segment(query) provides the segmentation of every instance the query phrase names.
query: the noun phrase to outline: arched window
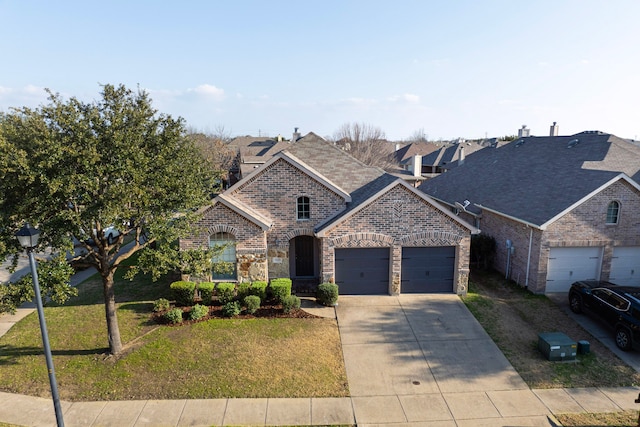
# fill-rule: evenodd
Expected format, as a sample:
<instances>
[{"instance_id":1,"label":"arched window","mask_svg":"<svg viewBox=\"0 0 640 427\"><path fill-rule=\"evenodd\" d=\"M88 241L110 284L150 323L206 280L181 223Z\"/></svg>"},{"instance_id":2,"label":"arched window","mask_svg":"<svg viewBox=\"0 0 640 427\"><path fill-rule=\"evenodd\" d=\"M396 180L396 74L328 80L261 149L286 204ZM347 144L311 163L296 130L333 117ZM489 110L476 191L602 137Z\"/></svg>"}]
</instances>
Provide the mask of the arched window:
<instances>
[{"instance_id":1,"label":"arched window","mask_svg":"<svg viewBox=\"0 0 640 427\"><path fill-rule=\"evenodd\" d=\"M209 243L209 247L221 249L222 250L212 257L212 263L228 263L226 271L216 271L215 266L212 272L212 280L236 280L236 249L234 236L228 233L220 232L210 236Z\"/></svg>"},{"instance_id":2,"label":"arched window","mask_svg":"<svg viewBox=\"0 0 640 427\"><path fill-rule=\"evenodd\" d=\"M613 202L610 202L607 208L606 224L618 224L620 206L619 202L615 201L611 201Z\"/></svg>"},{"instance_id":3,"label":"arched window","mask_svg":"<svg viewBox=\"0 0 640 427\"><path fill-rule=\"evenodd\" d=\"M310 219L310 203L309 198L305 196L302 196L297 198L297 220L306 220Z\"/></svg>"}]
</instances>

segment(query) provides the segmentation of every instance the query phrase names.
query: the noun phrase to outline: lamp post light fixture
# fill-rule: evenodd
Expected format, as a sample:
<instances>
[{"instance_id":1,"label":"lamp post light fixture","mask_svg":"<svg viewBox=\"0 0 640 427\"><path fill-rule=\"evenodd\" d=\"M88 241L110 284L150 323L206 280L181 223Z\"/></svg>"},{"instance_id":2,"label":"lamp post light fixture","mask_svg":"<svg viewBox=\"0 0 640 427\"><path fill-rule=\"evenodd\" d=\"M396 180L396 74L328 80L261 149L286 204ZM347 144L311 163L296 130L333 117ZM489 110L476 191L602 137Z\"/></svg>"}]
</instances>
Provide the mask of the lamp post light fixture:
<instances>
[{"instance_id":1,"label":"lamp post light fixture","mask_svg":"<svg viewBox=\"0 0 640 427\"><path fill-rule=\"evenodd\" d=\"M37 245L40 233L37 229L33 228L26 222L25 225L15 234L20 244L28 253L31 271L40 326L47 366L56 419L58 427L64 427L64 423L57 386L49 341L39 285L35 258L33 254L33 250Z\"/></svg>"}]
</instances>

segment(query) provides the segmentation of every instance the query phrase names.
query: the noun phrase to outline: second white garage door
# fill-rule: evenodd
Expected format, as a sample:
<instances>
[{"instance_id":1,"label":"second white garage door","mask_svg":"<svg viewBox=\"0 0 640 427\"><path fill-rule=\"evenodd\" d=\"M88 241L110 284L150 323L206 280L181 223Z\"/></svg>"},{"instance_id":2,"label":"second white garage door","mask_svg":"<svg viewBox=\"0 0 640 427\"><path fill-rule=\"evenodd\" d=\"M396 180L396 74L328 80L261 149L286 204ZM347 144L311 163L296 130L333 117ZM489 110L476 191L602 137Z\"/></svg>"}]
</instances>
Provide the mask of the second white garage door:
<instances>
[{"instance_id":1,"label":"second white garage door","mask_svg":"<svg viewBox=\"0 0 640 427\"><path fill-rule=\"evenodd\" d=\"M633 246L631 247L614 247L610 273L609 280L614 283L621 285L632 286L640 286L640 247Z\"/></svg>"},{"instance_id":2,"label":"second white garage door","mask_svg":"<svg viewBox=\"0 0 640 427\"><path fill-rule=\"evenodd\" d=\"M580 280L595 280L599 278L601 265L602 253L602 247L564 247L560 248L551 248L549 254L546 286L545 293L558 292L567 292L573 282Z\"/></svg>"}]
</instances>

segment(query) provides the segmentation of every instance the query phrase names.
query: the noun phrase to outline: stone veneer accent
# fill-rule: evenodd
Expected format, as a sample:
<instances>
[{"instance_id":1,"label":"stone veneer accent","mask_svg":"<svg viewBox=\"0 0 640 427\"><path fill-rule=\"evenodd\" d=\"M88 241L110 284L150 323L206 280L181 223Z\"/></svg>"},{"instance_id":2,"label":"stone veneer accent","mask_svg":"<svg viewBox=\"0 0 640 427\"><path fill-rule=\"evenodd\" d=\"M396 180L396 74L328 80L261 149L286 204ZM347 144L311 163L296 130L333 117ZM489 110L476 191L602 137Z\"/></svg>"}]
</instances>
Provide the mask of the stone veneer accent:
<instances>
[{"instance_id":1,"label":"stone veneer accent","mask_svg":"<svg viewBox=\"0 0 640 427\"><path fill-rule=\"evenodd\" d=\"M210 235L220 232L230 233L236 239L237 278L238 282L260 280L268 280L266 257L266 234L259 226L221 204L215 204L204 212L203 217L197 225L202 231L198 234L189 238L180 239L180 249L187 249L208 248Z\"/></svg>"},{"instance_id":2,"label":"stone veneer accent","mask_svg":"<svg viewBox=\"0 0 640 427\"><path fill-rule=\"evenodd\" d=\"M292 239L304 235L315 236L314 228L347 208L344 198L285 160L279 159L259 171L226 194L268 219L272 227L266 232L250 220L218 202L205 211L203 219L199 223L203 231L197 235L180 241L180 248L208 247L210 235L217 232L225 232L235 236L236 242L238 281L268 280L277 277L291 277L290 249ZM406 246L435 246L448 245L456 247L456 268L453 292L461 294L466 292L468 281L470 237L467 228L399 183L369 205L335 225L325 237L319 239L320 257L319 261L320 279L324 281L332 281L334 273L334 248L339 247L391 247L392 262L388 293L396 295L400 292L401 274L401 247ZM296 220L297 199L301 196L310 197L310 220Z\"/></svg>"}]
</instances>

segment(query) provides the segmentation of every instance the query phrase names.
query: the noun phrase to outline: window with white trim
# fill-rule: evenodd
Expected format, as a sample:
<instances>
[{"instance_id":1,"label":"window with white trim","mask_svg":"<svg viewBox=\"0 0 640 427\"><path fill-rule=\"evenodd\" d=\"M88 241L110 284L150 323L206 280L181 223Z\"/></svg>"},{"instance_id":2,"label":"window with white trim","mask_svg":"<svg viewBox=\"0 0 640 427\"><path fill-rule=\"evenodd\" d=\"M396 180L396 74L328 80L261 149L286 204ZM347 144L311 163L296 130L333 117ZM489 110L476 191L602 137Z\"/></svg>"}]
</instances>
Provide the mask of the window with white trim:
<instances>
[{"instance_id":1,"label":"window with white trim","mask_svg":"<svg viewBox=\"0 0 640 427\"><path fill-rule=\"evenodd\" d=\"M222 262L231 263L233 267L233 271L225 273L217 273L212 270L212 280L236 280L236 252L235 237L229 233L219 232L210 236L209 243L209 248L223 247L222 251L212 257L212 263Z\"/></svg>"},{"instance_id":2,"label":"window with white trim","mask_svg":"<svg viewBox=\"0 0 640 427\"><path fill-rule=\"evenodd\" d=\"M619 219L620 204L616 201L611 201L613 202L610 202L607 208L606 224L610 225L617 224Z\"/></svg>"}]
</instances>

